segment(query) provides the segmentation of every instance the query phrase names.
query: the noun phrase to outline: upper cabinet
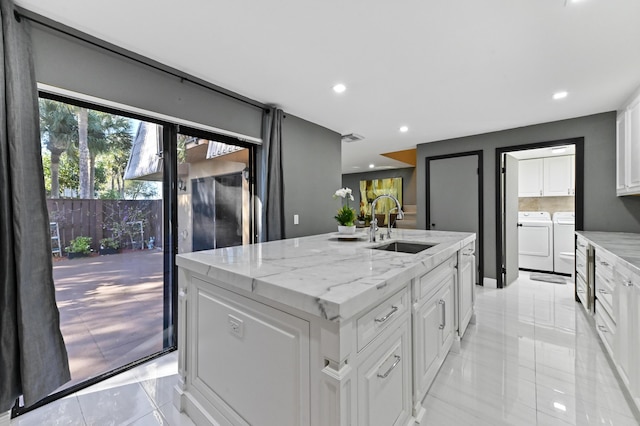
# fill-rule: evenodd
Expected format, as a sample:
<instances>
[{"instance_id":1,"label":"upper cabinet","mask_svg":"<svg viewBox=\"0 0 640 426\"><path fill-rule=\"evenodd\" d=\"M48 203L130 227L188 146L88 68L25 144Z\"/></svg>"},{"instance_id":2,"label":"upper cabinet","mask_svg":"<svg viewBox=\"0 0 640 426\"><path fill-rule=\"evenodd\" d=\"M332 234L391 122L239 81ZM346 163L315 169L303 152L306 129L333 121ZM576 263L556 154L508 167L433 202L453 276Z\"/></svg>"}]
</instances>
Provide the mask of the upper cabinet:
<instances>
[{"instance_id":1,"label":"upper cabinet","mask_svg":"<svg viewBox=\"0 0 640 426\"><path fill-rule=\"evenodd\" d=\"M543 159L544 166L543 193L544 196L566 196L575 195L574 174L574 155L551 157Z\"/></svg>"},{"instance_id":2,"label":"upper cabinet","mask_svg":"<svg viewBox=\"0 0 640 426\"><path fill-rule=\"evenodd\" d=\"M537 159L520 160L518 163L518 177L519 197L539 197L543 195L543 162L541 158L535 158Z\"/></svg>"},{"instance_id":3,"label":"upper cabinet","mask_svg":"<svg viewBox=\"0 0 640 426\"><path fill-rule=\"evenodd\" d=\"M618 196L629 195L640 195L640 95L638 95L627 107L618 114L617 123L617 155L616 188Z\"/></svg>"},{"instance_id":4,"label":"upper cabinet","mask_svg":"<svg viewBox=\"0 0 640 426\"><path fill-rule=\"evenodd\" d=\"M519 173L519 197L563 196L571 196L575 195L575 181L574 177L575 171L574 161L575 155L566 155L564 156L520 160L518 165Z\"/></svg>"}]
</instances>

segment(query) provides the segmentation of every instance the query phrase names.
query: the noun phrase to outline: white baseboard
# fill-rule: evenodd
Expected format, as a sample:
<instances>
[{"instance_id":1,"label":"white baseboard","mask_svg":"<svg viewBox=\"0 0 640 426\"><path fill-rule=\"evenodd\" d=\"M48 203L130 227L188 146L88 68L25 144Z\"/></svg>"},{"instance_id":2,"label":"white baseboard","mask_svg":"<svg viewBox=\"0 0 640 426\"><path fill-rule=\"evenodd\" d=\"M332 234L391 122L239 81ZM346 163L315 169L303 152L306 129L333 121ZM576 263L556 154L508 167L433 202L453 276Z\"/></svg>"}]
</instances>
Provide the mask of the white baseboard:
<instances>
[{"instance_id":1,"label":"white baseboard","mask_svg":"<svg viewBox=\"0 0 640 426\"><path fill-rule=\"evenodd\" d=\"M484 277L483 280L483 285L484 287L497 289L497 279L490 278Z\"/></svg>"},{"instance_id":2,"label":"white baseboard","mask_svg":"<svg viewBox=\"0 0 640 426\"><path fill-rule=\"evenodd\" d=\"M0 426L9 426L10 424L10 420L11 412L9 409L9 411L1 413L0 414Z\"/></svg>"}]
</instances>

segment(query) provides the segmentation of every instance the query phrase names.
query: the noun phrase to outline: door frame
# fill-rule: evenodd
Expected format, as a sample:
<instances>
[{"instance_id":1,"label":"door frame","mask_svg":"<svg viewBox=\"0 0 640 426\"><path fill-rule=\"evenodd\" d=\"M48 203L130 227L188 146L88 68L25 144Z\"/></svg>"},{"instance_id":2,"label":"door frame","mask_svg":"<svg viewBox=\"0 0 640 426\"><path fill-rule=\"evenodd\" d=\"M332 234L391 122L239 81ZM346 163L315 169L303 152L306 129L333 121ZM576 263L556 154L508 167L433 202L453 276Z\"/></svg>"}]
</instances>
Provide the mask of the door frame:
<instances>
[{"instance_id":1,"label":"door frame","mask_svg":"<svg viewBox=\"0 0 640 426\"><path fill-rule=\"evenodd\" d=\"M499 213L504 207L503 199L505 187L503 187L501 178L502 172L502 155L509 152L528 150L540 148L548 148L558 146L575 145L575 170L574 174L575 184L575 231L581 231L584 227L584 214L583 210L584 202L584 137L571 138L502 147L496 148L495 155L495 200L496 252L496 272L497 288L504 288L504 283L503 234L502 230L503 228L502 217Z\"/></svg>"},{"instance_id":2,"label":"door frame","mask_svg":"<svg viewBox=\"0 0 640 426\"><path fill-rule=\"evenodd\" d=\"M429 211L431 193L429 184L430 168L430 161L437 160L469 156L477 156L478 160L478 166L477 170L478 180L478 233L476 243L476 251L478 262L477 273L478 271L477 284L483 286L484 270L484 234L483 213L484 209L483 182L483 150L477 150L475 151L468 151L457 153L426 157L425 162L426 166L425 171L426 207L426 220L425 229L430 230L430 209Z\"/></svg>"}]
</instances>

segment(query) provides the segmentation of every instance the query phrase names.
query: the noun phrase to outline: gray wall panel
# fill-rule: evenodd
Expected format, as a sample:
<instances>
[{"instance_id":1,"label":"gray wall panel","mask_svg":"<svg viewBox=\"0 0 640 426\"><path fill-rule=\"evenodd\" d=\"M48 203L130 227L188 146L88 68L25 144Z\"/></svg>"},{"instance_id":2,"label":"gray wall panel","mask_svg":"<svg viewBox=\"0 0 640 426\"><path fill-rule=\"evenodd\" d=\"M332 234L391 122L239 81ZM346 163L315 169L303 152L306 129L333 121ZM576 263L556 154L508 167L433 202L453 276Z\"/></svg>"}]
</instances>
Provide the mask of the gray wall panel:
<instances>
[{"instance_id":1,"label":"gray wall panel","mask_svg":"<svg viewBox=\"0 0 640 426\"><path fill-rule=\"evenodd\" d=\"M284 184L285 220L285 237L289 238L328 232L337 232L337 222L333 218L340 205L338 201L332 198L335 191L341 187L341 134L291 115L286 114L282 127L282 149ZM293 214L298 214L300 219L299 225L293 225Z\"/></svg>"},{"instance_id":2,"label":"gray wall panel","mask_svg":"<svg viewBox=\"0 0 640 426\"><path fill-rule=\"evenodd\" d=\"M420 230L425 228L425 215L424 208L426 204L425 179L425 157L477 150L484 150L484 229L485 235L484 246L485 252L484 265L486 277L496 278L495 215L496 192L495 187L495 148L500 147L513 146L578 137L584 137L585 151L585 176L584 180L585 196L583 209L585 230L598 231L640 232L640 197L616 197L615 177L616 171L615 161L616 151L616 112L609 112L600 114L490 133L423 144L417 146L417 203L418 207L417 226Z\"/></svg>"},{"instance_id":3,"label":"gray wall panel","mask_svg":"<svg viewBox=\"0 0 640 426\"><path fill-rule=\"evenodd\" d=\"M32 34L36 73L36 77L38 82L115 102L254 137L261 138L262 109L189 82L183 82L176 77L56 31L34 24Z\"/></svg>"}]
</instances>

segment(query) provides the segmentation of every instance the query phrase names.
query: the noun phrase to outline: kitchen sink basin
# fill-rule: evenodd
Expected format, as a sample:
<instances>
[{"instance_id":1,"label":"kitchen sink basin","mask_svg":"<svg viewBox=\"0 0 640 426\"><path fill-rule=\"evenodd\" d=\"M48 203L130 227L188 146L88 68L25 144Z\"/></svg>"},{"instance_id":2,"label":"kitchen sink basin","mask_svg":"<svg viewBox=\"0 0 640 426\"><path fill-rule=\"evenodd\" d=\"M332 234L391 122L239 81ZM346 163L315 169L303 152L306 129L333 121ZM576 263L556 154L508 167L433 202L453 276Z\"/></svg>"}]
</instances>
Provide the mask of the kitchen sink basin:
<instances>
[{"instance_id":1,"label":"kitchen sink basin","mask_svg":"<svg viewBox=\"0 0 640 426\"><path fill-rule=\"evenodd\" d=\"M379 250L397 252L414 254L428 249L435 246L435 244L418 243L408 242L397 241L374 247L370 249Z\"/></svg>"}]
</instances>

